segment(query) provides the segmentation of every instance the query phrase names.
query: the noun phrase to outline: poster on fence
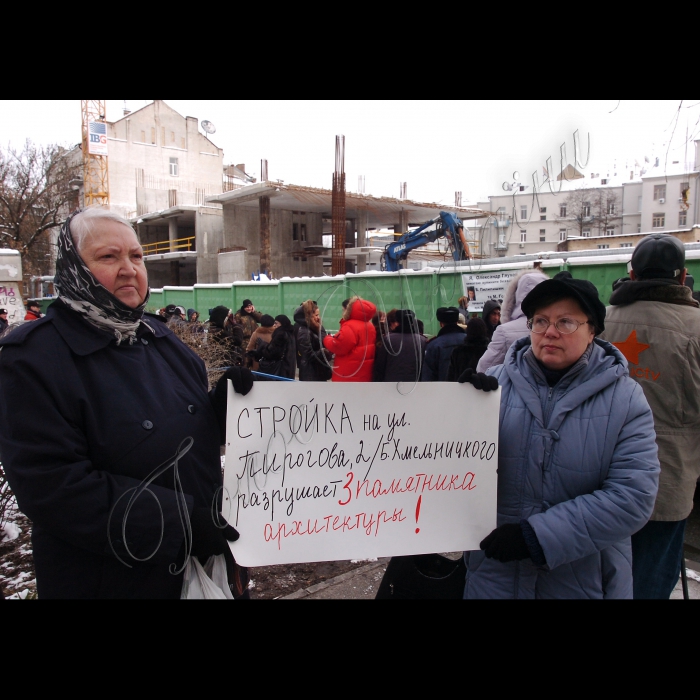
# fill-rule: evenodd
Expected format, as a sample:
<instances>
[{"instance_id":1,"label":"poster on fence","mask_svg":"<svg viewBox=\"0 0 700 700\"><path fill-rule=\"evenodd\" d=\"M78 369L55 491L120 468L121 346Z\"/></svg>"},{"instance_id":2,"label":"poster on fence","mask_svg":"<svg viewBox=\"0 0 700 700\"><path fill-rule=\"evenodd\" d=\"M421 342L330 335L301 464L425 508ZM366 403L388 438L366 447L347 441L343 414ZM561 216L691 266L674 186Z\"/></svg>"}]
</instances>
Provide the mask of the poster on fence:
<instances>
[{"instance_id":1,"label":"poster on fence","mask_svg":"<svg viewBox=\"0 0 700 700\"><path fill-rule=\"evenodd\" d=\"M503 301L506 289L509 283L521 270L517 270L462 274L464 295L469 301L467 311L482 313L485 302L489 300Z\"/></svg>"},{"instance_id":2,"label":"poster on fence","mask_svg":"<svg viewBox=\"0 0 700 700\"><path fill-rule=\"evenodd\" d=\"M478 549L480 541L496 527L497 450L500 391L484 393L465 383L404 383L258 382L246 397L234 393L229 381L223 515L242 535L230 546L238 562L245 566L357 559Z\"/></svg>"}]
</instances>

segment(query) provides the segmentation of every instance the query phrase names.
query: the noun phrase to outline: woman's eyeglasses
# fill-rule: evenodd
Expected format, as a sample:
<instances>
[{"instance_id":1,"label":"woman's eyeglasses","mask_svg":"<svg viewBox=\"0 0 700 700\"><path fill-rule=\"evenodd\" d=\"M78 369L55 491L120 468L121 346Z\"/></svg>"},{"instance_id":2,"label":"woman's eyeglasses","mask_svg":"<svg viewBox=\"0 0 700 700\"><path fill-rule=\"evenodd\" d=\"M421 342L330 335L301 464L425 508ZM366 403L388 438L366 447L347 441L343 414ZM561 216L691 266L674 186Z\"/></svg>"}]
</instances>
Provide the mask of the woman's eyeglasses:
<instances>
[{"instance_id":1,"label":"woman's eyeglasses","mask_svg":"<svg viewBox=\"0 0 700 700\"><path fill-rule=\"evenodd\" d=\"M567 318L562 318L554 322L542 316L536 316L527 321L527 326L533 333L542 334L546 332L550 325L554 325L555 329L560 333L565 335L575 333L581 325L585 325L589 321L581 322Z\"/></svg>"}]
</instances>

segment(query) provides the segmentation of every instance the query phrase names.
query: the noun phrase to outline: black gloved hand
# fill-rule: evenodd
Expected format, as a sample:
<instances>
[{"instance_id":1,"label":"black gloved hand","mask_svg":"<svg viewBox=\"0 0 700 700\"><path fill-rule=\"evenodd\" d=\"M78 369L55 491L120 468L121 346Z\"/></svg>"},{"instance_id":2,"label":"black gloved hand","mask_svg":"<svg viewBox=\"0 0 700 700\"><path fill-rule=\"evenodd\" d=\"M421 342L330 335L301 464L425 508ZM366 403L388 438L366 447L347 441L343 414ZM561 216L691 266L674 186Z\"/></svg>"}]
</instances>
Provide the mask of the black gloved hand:
<instances>
[{"instance_id":1,"label":"black gloved hand","mask_svg":"<svg viewBox=\"0 0 700 700\"><path fill-rule=\"evenodd\" d=\"M197 556L201 564L205 564L209 557L226 553L229 548L227 541L235 541L239 539L239 533L231 526L227 524L224 528L217 527L212 516L211 508L194 508L190 518L192 534L192 546L191 555ZM219 525L226 522L220 514L219 519Z\"/></svg>"},{"instance_id":2,"label":"black gloved hand","mask_svg":"<svg viewBox=\"0 0 700 700\"><path fill-rule=\"evenodd\" d=\"M254 382L252 372L247 368L232 366L227 369L217 382L216 386L210 393L210 398L216 415L220 430L220 444L224 444L226 436L227 394L227 379L231 379L233 384L234 392L246 395L252 388Z\"/></svg>"},{"instance_id":3,"label":"black gloved hand","mask_svg":"<svg viewBox=\"0 0 700 700\"><path fill-rule=\"evenodd\" d=\"M486 557L495 559L501 562L507 562L525 559L530 557L530 553L525 540L520 524L516 523L502 525L491 532L480 544L480 549L484 550Z\"/></svg>"},{"instance_id":4,"label":"black gloved hand","mask_svg":"<svg viewBox=\"0 0 700 700\"><path fill-rule=\"evenodd\" d=\"M486 392L498 389L498 381L495 377L487 375L483 373L478 373L470 367L462 373L458 379L459 384L467 382L472 384L477 389Z\"/></svg>"},{"instance_id":5,"label":"black gloved hand","mask_svg":"<svg viewBox=\"0 0 700 700\"><path fill-rule=\"evenodd\" d=\"M224 373L217 382L216 389L217 395L220 391L225 398L227 395L227 385L226 380L231 379L234 391L245 396L253 387L253 376L249 369L243 367L231 366Z\"/></svg>"}]
</instances>

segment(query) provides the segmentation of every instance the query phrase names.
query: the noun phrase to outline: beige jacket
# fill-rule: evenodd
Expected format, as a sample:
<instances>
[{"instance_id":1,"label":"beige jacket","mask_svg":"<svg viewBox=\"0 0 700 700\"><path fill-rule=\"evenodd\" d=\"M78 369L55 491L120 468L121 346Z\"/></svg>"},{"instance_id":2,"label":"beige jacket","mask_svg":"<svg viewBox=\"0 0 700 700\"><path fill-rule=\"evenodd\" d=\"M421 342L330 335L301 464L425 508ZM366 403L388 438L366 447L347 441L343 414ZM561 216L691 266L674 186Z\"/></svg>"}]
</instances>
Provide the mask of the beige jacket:
<instances>
[{"instance_id":1,"label":"beige jacket","mask_svg":"<svg viewBox=\"0 0 700 700\"><path fill-rule=\"evenodd\" d=\"M599 336L615 345L627 359L630 374L642 387L653 413L661 470L658 494L651 520L662 521L677 521L685 519L692 511L693 496L700 471L700 311L688 288L675 285L654 286L651 282L633 281L624 283L611 297L612 306L607 307L604 332Z\"/></svg>"}]
</instances>

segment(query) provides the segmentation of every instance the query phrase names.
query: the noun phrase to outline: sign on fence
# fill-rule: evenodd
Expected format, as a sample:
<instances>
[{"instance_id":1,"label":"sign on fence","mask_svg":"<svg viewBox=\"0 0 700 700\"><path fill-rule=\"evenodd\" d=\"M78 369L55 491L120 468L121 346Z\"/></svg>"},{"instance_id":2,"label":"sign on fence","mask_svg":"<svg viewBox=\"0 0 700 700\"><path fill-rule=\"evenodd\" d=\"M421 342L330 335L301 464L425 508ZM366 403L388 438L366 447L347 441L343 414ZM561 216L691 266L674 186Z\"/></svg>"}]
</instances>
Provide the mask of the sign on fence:
<instances>
[{"instance_id":1,"label":"sign on fence","mask_svg":"<svg viewBox=\"0 0 700 700\"><path fill-rule=\"evenodd\" d=\"M24 320L25 311L18 283L8 282L0 282L0 308L5 308L8 312L7 320L9 324L18 323Z\"/></svg>"},{"instance_id":2,"label":"sign on fence","mask_svg":"<svg viewBox=\"0 0 700 700\"><path fill-rule=\"evenodd\" d=\"M242 535L231 547L238 562L245 566L368 558L477 549L480 541L496 527L496 474L500 391L485 393L458 383L366 383L258 382L246 397L234 393L229 381L223 515Z\"/></svg>"},{"instance_id":3,"label":"sign on fence","mask_svg":"<svg viewBox=\"0 0 700 700\"><path fill-rule=\"evenodd\" d=\"M482 312L485 301L492 300L503 301L506 288L511 280L518 274L520 270L504 271L464 274L462 276L464 295L469 299L468 312Z\"/></svg>"}]
</instances>

